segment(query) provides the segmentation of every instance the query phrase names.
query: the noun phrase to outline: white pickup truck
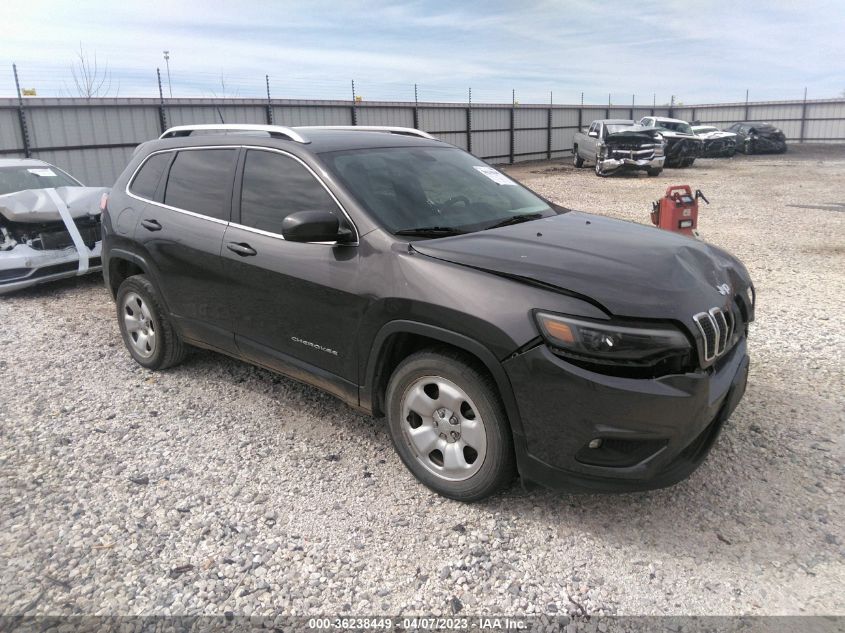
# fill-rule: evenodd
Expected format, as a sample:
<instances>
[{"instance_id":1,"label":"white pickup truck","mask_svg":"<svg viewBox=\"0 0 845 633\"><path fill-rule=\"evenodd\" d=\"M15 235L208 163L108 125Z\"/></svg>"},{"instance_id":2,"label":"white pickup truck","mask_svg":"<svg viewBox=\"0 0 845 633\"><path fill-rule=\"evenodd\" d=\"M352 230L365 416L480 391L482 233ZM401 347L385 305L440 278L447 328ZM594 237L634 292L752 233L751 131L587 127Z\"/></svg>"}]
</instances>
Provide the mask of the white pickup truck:
<instances>
[{"instance_id":1,"label":"white pickup truck","mask_svg":"<svg viewBox=\"0 0 845 633\"><path fill-rule=\"evenodd\" d=\"M596 175L603 176L623 170L645 170L649 176L658 176L662 171L664 164L664 148L662 136L657 130L643 127L631 120L615 119L593 121L587 130L577 132L574 137L573 145L574 165L579 168L588 163L595 164Z\"/></svg>"}]
</instances>

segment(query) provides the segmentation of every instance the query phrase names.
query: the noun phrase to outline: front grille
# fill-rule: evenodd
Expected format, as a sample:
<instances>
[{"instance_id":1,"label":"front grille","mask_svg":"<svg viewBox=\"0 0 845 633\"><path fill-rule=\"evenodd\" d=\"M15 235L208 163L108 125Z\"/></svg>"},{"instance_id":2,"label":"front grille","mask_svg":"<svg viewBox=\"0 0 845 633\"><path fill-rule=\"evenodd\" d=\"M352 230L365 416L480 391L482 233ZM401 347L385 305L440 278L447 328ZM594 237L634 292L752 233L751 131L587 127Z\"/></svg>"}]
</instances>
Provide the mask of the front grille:
<instances>
[{"instance_id":1,"label":"front grille","mask_svg":"<svg viewBox=\"0 0 845 633\"><path fill-rule=\"evenodd\" d=\"M656 147L652 144L629 144L617 144L609 147L610 158L621 159L646 160L651 160L654 156Z\"/></svg>"},{"instance_id":2,"label":"front grille","mask_svg":"<svg viewBox=\"0 0 845 633\"><path fill-rule=\"evenodd\" d=\"M717 306L708 311L694 315L693 319L697 325L703 337L703 352L704 360L708 362L725 353L728 348L733 331L734 319L730 312L726 313Z\"/></svg>"}]
</instances>

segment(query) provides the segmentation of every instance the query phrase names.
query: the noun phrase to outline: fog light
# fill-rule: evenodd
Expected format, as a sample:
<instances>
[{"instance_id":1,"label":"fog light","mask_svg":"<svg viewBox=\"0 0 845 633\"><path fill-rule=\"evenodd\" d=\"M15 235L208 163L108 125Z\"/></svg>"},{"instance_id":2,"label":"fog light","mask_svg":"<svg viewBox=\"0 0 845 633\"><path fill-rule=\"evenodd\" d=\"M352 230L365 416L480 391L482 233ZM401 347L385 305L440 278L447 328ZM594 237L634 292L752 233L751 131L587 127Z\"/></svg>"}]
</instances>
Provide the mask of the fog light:
<instances>
[{"instance_id":1,"label":"fog light","mask_svg":"<svg viewBox=\"0 0 845 633\"><path fill-rule=\"evenodd\" d=\"M601 438L597 438L592 440L591 440L588 445L590 449L597 449L601 447L602 445L602 440Z\"/></svg>"}]
</instances>

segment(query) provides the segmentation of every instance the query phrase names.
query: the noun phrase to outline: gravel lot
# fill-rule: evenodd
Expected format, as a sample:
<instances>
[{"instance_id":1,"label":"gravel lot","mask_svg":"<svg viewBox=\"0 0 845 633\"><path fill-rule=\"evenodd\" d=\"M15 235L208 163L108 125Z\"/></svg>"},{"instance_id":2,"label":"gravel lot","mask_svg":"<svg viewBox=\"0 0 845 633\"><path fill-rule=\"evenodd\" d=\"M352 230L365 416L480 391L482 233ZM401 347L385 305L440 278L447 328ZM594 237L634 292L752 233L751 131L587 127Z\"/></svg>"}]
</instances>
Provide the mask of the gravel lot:
<instances>
[{"instance_id":1,"label":"gravel lot","mask_svg":"<svg viewBox=\"0 0 845 633\"><path fill-rule=\"evenodd\" d=\"M747 394L707 461L690 479L668 490L624 495L565 495L518 486L488 502L469 506L442 499L416 483L393 453L384 421L362 416L320 391L212 353L195 352L183 366L159 374L143 370L124 352L109 295L98 278L72 280L0 298L0 420L0 552L0 606L6 614L375 614L586 613L595 614L845 614L845 508L844 499L845 355L845 149L803 147L786 155L698 161L691 170L668 170L658 179L639 176L601 179L566 162L518 166L509 172L562 205L642 222L667 185L688 183L703 190L713 204L702 210L701 236L737 254L750 269L758 290L758 318L751 337L752 371Z\"/></svg>"}]
</instances>

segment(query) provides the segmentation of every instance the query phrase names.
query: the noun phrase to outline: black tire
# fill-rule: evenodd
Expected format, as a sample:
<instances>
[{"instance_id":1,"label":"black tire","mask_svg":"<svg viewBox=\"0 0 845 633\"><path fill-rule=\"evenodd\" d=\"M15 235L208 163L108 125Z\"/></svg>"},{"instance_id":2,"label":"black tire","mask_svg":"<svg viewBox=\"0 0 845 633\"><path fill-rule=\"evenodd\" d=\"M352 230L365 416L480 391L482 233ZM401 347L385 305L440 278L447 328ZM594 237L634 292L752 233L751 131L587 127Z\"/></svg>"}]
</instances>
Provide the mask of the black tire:
<instances>
[{"instance_id":1,"label":"black tire","mask_svg":"<svg viewBox=\"0 0 845 633\"><path fill-rule=\"evenodd\" d=\"M649 168L646 170L649 177L655 177L659 176L662 172L663 168Z\"/></svg>"},{"instance_id":2,"label":"black tire","mask_svg":"<svg viewBox=\"0 0 845 633\"><path fill-rule=\"evenodd\" d=\"M578 149L577 145L573 147L574 162L574 166L577 168L582 168L584 165L584 160L578 153Z\"/></svg>"},{"instance_id":3,"label":"black tire","mask_svg":"<svg viewBox=\"0 0 845 633\"><path fill-rule=\"evenodd\" d=\"M124 343L132 358L140 365L151 370L160 370L179 364L184 359L187 352L186 346L176 332L153 284L145 275L134 275L123 281L118 289L116 300L118 322ZM132 322L142 310L146 327L145 332L154 334L154 343L152 347L147 346L150 355L146 355L139 349L138 332L131 332Z\"/></svg>"},{"instance_id":4,"label":"black tire","mask_svg":"<svg viewBox=\"0 0 845 633\"><path fill-rule=\"evenodd\" d=\"M743 145L743 153L747 155L751 155L755 153L755 149L754 142L750 140L746 140Z\"/></svg>"},{"instance_id":5,"label":"black tire","mask_svg":"<svg viewBox=\"0 0 845 633\"><path fill-rule=\"evenodd\" d=\"M682 162L680 166L682 168L686 168L690 167L694 164L695 160L695 158L685 158Z\"/></svg>"},{"instance_id":6,"label":"black tire","mask_svg":"<svg viewBox=\"0 0 845 633\"><path fill-rule=\"evenodd\" d=\"M513 480L515 469L512 433L494 381L475 367L471 360L459 352L447 348L420 351L402 361L391 376L386 393L386 407L390 434L396 451L404 464L419 481L440 495L463 502L472 502L484 499L503 489ZM459 433L468 431L464 425L478 422L486 439L482 451L475 454L482 464L463 464L469 469L477 469L465 479L456 481L447 479L446 460L440 446L446 447L446 435L439 431L454 428L459 431L458 438L465 448L451 440L466 460L467 448L474 451ZM441 417L444 403L449 402L447 394L435 390L437 398L431 398L430 383L439 384L443 390L453 385L461 394L457 397L461 401L459 426L446 426L446 418L454 423L455 416ZM439 443L424 450L433 449L426 455L421 454L413 445L410 437L412 430L422 428L424 423ZM415 421L413 409L403 420L403 410L417 401L410 396L422 389L431 402L422 404L433 407L431 416L416 416L417 426L413 425ZM437 467L432 458L438 452L442 461L443 474L436 474Z\"/></svg>"}]
</instances>

